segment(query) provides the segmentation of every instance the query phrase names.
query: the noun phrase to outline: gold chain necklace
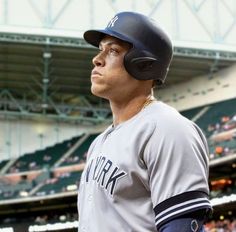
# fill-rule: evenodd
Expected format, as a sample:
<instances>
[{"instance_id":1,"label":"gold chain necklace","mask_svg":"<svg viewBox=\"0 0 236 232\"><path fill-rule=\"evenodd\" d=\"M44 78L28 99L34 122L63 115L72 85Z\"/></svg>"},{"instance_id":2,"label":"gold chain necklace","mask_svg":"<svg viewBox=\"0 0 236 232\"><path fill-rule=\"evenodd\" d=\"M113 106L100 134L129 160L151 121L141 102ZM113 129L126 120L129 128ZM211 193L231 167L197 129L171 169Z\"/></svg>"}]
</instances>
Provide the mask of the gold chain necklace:
<instances>
[{"instance_id":1,"label":"gold chain necklace","mask_svg":"<svg viewBox=\"0 0 236 232\"><path fill-rule=\"evenodd\" d=\"M158 100L153 96L151 96L147 98L142 107L142 111L144 109L153 102Z\"/></svg>"}]
</instances>

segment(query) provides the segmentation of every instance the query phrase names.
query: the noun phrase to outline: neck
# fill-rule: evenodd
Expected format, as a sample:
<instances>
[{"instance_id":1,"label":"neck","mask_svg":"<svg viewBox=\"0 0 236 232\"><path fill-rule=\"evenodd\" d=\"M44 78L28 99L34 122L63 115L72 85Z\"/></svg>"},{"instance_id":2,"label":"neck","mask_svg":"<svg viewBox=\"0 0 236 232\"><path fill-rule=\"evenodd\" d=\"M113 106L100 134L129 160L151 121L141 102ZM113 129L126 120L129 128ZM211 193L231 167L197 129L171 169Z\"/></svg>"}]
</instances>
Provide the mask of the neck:
<instances>
[{"instance_id":1,"label":"neck","mask_svg":"<svg viewBox=\"0 0 236 232\"><path fill-rule=\"evenodd\" d=\"M137 114L154 101L156 100L152 94L145 96L139 96L131 99L131 100L125 102L120 103L112 102L113 101L110 102L111 108L113 115L113 125L116 126L119 124L128 120Z\"/></svg>"}]
</instances>

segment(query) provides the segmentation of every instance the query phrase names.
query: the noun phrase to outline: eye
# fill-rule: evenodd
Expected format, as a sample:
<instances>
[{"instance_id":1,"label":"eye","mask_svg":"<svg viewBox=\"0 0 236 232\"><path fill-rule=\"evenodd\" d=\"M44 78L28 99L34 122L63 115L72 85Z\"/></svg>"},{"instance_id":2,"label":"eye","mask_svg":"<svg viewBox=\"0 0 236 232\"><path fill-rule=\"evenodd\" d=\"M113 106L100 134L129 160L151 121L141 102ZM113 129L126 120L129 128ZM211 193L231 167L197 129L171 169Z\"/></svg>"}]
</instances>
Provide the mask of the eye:
<instances>
[{"instance_id":1,"label":"eye","mask_svg":"<svg viewBox=\"0 0 236 232\"><path fill-rule=\"evenodd\" d=\"M116 48L110 48L109 51L109 53L115 55L119 53L118 49Z\"/></svg>"}]
</instances>

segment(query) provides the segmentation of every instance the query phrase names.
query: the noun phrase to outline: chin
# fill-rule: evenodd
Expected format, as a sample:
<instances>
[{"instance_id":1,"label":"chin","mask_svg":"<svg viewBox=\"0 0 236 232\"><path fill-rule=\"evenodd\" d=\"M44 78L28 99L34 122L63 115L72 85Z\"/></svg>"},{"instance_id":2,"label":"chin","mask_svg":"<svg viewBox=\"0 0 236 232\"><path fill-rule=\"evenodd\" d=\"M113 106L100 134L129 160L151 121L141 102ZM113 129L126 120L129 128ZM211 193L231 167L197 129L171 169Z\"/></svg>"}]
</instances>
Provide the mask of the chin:
<instances>
[{"instance_id":1,"label":"chin","mask_svg":"<svg viewBox=\"0 0 236 232\"><path fill-rule=\"evenodd\" d=\"M99 90L99 89L92 86L91 89L91 93L96 96L99 97L104 98L104 96L103 91Z\"/></svg>"},{"instance_id":2,"label":"chin","mask_svg":"<svg viewBox=\"0 0 236 232\"><path fill-rule=\"evenodd\" d=\"M91 92L94 96L99 97L104 99L109 100L109 98L105 92L106 91L101 91L100 89L100 91L97 89L95 89L91 88Z\"/></svg>"}]
</instances>

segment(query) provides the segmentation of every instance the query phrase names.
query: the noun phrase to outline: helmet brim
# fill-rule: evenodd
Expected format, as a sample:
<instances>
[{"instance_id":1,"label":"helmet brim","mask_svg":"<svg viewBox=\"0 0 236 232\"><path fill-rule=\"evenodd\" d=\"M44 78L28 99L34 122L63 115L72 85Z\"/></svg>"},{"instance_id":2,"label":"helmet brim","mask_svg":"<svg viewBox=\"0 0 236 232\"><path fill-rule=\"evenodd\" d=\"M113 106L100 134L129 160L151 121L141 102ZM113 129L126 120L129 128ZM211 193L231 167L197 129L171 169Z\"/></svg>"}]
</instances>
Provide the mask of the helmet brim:
<instances>
[{"instance_id":1,"label":"helmet brim","mask_svg":"<svg viewBox=\"0 0 236 232\"><path fill-rule=\"evenodd\" d=\"M124 41L127 42L132 43L129 39L118 33L110 30L106 30L107 29L103 30L89 30L84 33L83 38L84 36L85 41L92 45L96 47L99 47L99 43L100 43L104 36L108 35Z\"/></svg>"},{"instance_id":2,"label":"helmet brim","mask_svg":"<svg viewBox=\"0 0 236 232\"><path fill-rule=\"evenodd\" d=\"M96 47L99 47L99 44L102 39L105 35L104 31L103 33L102 30L89 30L85 32L83 36L86 42L87 42L92 45Z\"/></svg>"}]
</instances>

